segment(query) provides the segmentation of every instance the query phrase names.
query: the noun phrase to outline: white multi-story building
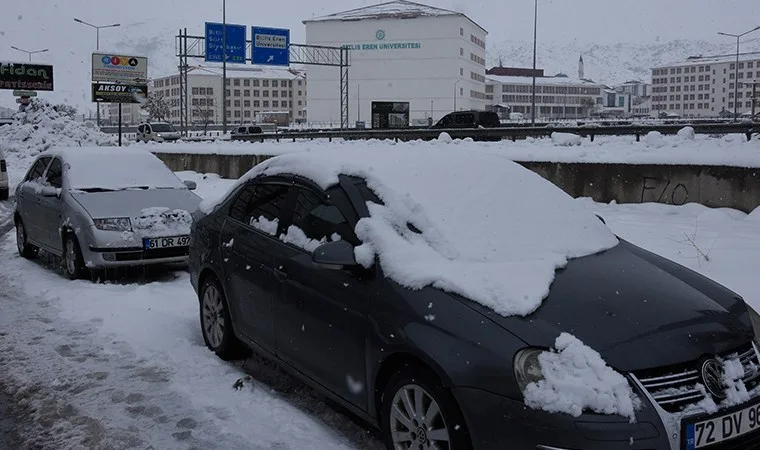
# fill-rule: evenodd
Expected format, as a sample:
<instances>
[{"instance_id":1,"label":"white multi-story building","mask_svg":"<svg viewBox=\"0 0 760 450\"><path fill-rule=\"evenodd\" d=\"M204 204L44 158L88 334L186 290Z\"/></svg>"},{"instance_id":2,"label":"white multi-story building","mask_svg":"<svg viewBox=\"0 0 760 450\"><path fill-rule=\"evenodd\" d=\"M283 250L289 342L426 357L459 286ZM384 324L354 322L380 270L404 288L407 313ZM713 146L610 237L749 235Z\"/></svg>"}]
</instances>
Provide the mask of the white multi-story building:
<instances>
[{"instance_id":1,"label":"white multi-story building","mask_svg":"<svg viewBox=\"0 0 760 450\"><path fill-rule=\"evenodd\" d=\"M736 77L736 56L691 57L685 61L652 68L652 110L655 114L672 113L687 117L714 117L726 112L734 113L735 101L739 115L752 110L752 82L760 82L760 53L746 53L740 55L738 67L738 81ZM734 99L737 80L738 84L738 99Z\"/></svg>"},{"instance_id":2,"label":"white multi-story building","mask_svg":"<svg viewBox=\"0 0 760 450\"><path fill-rule=\"evenodd\" d=\"M126 103L122 105L122 124L126 126L136 125L146 120L147 114L142 108L142 104ZM102 118L102 123L110 125L118 125L119 109L119 104L115 103L109 103L104 105L105 107L105 117Z\"/></svg>"},{"instance_id":3,"label":"white multi-story building","mask_svg":"<svg viewBox=\"0 0 760 450\"><path fill-rule=\"evenodd\" d=\"M545 119L570 119L588 117L593 113L600 111L604 104L603 92L601 86L590 81L570 78L562 76L548 77L542 76L544 72L538 71L536 79L536 118ZM486 92L489 97L490 106L494 108L504 107L512 113L521 113L526 117L531 116L532 96L532 76L529 69L500 68L491 68L486 78ZM498 75L498 73L522 73L525 75Z\"/></svg>"},{"instance_id":4,"label":"white multi-story building","mask_svg":"<svg viewBox=\"0 0 760 450\"><path fill-rule=\"evenodd\" d=\"M242 68L227 66L226 109L228 123L232 124L270 121L276 119L281 123L306 121L306 79L305 74L294 69ZM221 69L217 67L192 68L187 77L189 123L194 124L213 123L218 124L222 122L222 82ZM162 96L170 108L170 121L178 124L180 117L180 79L179 74L153 79L152 93Z\"/></svg>"},{"instance_id":5,"label":"white multi-story building","mask_svg":"<svg viewBox=\"0 0 760 450\"><path fill-rule=\"evenodd\" d=\"M630 94L633 98L640 97L646 97L650 95L651 91L651 84L641 81L631 80L633 81L628 81L613 86L613 89L619 92L624 92Z\"/></svg>"},{"instance_id":6,"label":"white multi-story building","mask_svg":"<svg viewBox=\"0 0 760 450\"><path fill-rule=\"evenodd\" d=\"M304 21L307 44L350 48L348 123L364 121L375 127L404 126L404 122L415 124L436 120L454 109L485 109L485 84L486 30L461 13L402 0L397 0ZM309 83L308 98L309 121L313 123L340 123L340 76L338 67L307 66Z\"/></svg>"}]
</instances>

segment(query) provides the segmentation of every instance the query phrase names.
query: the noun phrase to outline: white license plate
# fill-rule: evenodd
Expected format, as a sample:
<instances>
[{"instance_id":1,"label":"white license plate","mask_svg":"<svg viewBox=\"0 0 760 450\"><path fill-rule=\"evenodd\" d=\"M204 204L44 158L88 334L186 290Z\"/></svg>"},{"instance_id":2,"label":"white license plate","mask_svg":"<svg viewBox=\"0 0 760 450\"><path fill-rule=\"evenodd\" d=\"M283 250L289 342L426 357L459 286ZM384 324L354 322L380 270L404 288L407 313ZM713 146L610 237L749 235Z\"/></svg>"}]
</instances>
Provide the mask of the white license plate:
<instances>
[{"instance_id":1,"label":"white license plate","mask_svg":"<svg viewBox=\"0 0 760 450\"><path fill-rule=\"evenodd\" d=\"M180 247L189 246L190 242L190 236L176 236L174 237L150 238L145 238L143 242L145 250L150 250L166 248Z\"/></svg>"},{"instance_id":2,"label":"white license plate","mask_svg":"<svg viewBox=\"0 0 760 450\"><path fill-rule=\"evenodd\" d=\"M712 445L738 437L759 429L760 429L760 403L723 416L686 425L686 450L708 448Z\"/></svg>"}]
</instances>

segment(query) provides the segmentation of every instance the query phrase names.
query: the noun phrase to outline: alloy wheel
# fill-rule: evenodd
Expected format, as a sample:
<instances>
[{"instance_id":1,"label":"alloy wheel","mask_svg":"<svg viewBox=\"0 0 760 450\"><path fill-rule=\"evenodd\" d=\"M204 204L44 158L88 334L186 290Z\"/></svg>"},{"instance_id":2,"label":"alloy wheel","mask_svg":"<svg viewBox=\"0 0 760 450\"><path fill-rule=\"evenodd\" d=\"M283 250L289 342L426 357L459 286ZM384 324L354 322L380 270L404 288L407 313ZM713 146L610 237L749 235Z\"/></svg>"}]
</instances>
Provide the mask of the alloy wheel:
<instances>
[{"instance_id":1,"label":"alloy wheel","mask_svg":"<svg viewBox=\"0 0 760 450\"><path fill-rule=\"evenodd\" d=\"M224 306L222 297L216 286L210 284L205 291L203 297L202 322L203 330L210 345L215 349L221 346L224 334Z\"/></svg>"},{"instance_id":2,"label":"alloy wheel","mask_svg":"<svg viewBox=\"0 0 760 450\"><path fill-rule=\"evenodd\" d=\"M415 384L409 384L400 388L394 396L391 407L390 416L390 423L393 445L396 450L420 450L435 449L446 450L451 449L451 442L448 429L438 403L424 388Z\"/></svg>"},{"instance_id":3,"label":"alloy wheel","mask_svg":"<svg viewBox=\"0 0 760 450\"><path fill-rule=\"evenodd\" d=\"M65 261L66 269L69 274L74 274L77 269L77 256L75 243L73 239L69 238L66 241L65 257L64 255Z\"/></svg>"}]
</instances>

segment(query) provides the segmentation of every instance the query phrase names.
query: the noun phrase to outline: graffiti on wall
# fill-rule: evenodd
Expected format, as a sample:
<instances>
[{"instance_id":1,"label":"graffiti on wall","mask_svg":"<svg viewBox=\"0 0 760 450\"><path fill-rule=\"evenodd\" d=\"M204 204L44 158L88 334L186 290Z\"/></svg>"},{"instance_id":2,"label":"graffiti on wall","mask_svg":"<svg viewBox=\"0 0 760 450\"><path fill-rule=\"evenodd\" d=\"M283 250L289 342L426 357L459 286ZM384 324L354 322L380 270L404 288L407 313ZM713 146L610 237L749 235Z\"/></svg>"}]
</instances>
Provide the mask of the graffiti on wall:
<instances>
[{"instance_id":1,"label":"graffiti on wall","mask_svg":"<svg viewBox=\"0 0 760 450\"><path fill-rule=\"evenodd\" d=\"M677 183L668 178L650 177L644 176L642 180L641 199L641 203L650 202L665 203L675 205L683 205L689 200L689 192L687 187L682 183Z\"/></svg>"}]
</instances>

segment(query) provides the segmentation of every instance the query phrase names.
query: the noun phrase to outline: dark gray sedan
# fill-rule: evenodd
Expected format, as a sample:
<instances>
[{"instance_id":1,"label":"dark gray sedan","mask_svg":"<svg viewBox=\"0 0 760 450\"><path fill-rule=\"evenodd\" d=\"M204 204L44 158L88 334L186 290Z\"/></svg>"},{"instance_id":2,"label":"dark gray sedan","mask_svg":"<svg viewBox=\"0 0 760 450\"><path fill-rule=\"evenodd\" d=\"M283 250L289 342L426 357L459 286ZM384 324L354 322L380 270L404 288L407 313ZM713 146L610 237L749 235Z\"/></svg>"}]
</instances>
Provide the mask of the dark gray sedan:
<instances>
[{"instance_id":1,"label":"dark gray sedan","mask_svg":"<svg viewBox=\"0 0 760 450\"><path fill-rule=\"evenodd\" d=\"M459 293L428 286L406 287L395 281L406 274L384 270L383 264L357 264L366 219L378 214L385 201L411 202L378 194L359 173L375 174L377 168L348 152L341 158L352 159L351 174L320 176L320 152L311 152L302 165L293 164L300 155L278 156L264 163L267 168L253 173L193 223L189 263L192 283L198 294L201 328L206 345L223 359L239 358L250 348L273 360L374 426L381 428L388 449L541 449L545 450L738 449L758 448L760 440L759 362L755 338L757 315L736 294L698 274L622 240L601 252L572 259L557 271L548 294L536 310L525 314L501 314ZM634 419L584 409L582 414L554 413L526 406L526 386L542 382L545 374L541 356L566 331L600 353L608 365L622 375L640 402ZM724 407L726 374L721 362L728 357L740 362L736 380L746 387L748 397ZM386 237L410 246L421 222L387 231ZM476 176L466 180L443 177L430 181L439 188L455 186L466 192L479 182ZM398 170L424 174L424 170L396 154ZM496 220L496 211L485 211L480 220ZM407 209L418 213L436 205L423 204ZM505 190L487 195L523 195ZM551 208L537 201L534 209ZM414 260L409 260L408 272L414 271ZM444 249L441 239L429 239ZM452 174L467 167L451 167ZM493 226L509 228L507 221ZM445 164L446 154L436 164Z\"/></svg>"},{"instance_id":2,"label":"dark gray sedan","mask_svg":"<svg viewBox=\"0 0 760 450\"><path fill-rule=\"evenodd\" d=\"M191 214L202 200L189 190L195 188L195 182L184 183L154 155L145 150L122 148L73 148L51 150L40 154L34 161L16 191L15 227L19 254L27 258L35 256L40 248L62 257L64 273L72 279L81 277L86 270L126 266L184 262L188 254Z\"/></svg>"}]
</instances>

